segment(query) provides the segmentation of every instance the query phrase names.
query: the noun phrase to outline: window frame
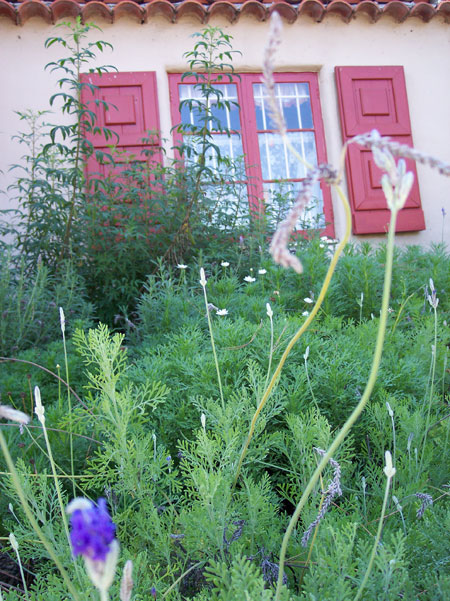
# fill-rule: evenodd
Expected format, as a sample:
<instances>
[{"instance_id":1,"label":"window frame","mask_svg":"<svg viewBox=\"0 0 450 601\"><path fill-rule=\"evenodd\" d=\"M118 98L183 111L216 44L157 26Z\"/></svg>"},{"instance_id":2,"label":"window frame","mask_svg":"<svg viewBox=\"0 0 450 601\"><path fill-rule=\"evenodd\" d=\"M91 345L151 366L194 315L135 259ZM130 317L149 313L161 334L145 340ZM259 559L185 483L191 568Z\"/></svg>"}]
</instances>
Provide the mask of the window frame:
<instances>
[{"instance_id":1,"label":"window frame","mask_svg":"<svg viewBox=\"0 0 450 601\"><path fill-rule=\"evenodd\" d=\"M218 84L234 83L237 87L237 93L240 110L240 119L242 143L247 180L248 195L251 211L257 215L264 211L264 200L263 183L254 97L253 92L253 84L262 82L262 73L242 73L236 72L231 79L222 77ZM321 112L318 79L318 72L281 72L273 74L275 83L307 83L309 86L313 128L305 128L305 130L314 132L318 164L327 162L327 157L323 122ZM181 115L179 110L180 96L178 89L180 85L198 83L194 76L182 78L182 73L168 73L169 83L171 117L174 128L173 133L174 146L182 144L182 135L175 127L181 123ZM319 230L322 235L335 237L333 209L330 188L321 181L325 226Z\"/></svg>"}]
</instances>

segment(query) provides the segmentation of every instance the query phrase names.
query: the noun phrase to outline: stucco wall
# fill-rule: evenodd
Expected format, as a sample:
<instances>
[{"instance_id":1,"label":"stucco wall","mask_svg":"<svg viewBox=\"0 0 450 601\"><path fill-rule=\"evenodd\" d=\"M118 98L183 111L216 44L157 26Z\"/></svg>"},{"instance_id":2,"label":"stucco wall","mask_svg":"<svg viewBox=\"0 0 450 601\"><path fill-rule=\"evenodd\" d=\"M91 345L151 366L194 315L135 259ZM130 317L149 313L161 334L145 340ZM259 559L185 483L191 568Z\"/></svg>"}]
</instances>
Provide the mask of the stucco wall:
<instances>
[{"instance_id":1,"label":"stucco wall","mask_svg":"<svg viewBox=\"0 0 450 601\"><path fill-rule=\"evenodd\" d=\"M438 18L427 24L412 17L400 24L385 16L373 25L362 15L347 24L337 17L329 16L319 24L306 17L301 17L294 24L284 24L284 40L277 57L278 71L314 70L319 72L320 95L329 163L337 164L341 145L341 139L334 71L335 65L400 65L404 67L414 143L416 148L430 153L450 163L450 111L448 107L450 95L450 27ZM13 111L48 109L48 97L55 91L56 75L44 71L45 64L60 56L57 46L44 50L44 40L55 33L54 28L39 19L31 19L21 28L4 19L0 19L0 71L2 75L2 92L0 102L0 189L4 191L12 180L7 166L19 162L23 149L10 138L23 126ZM126 17L113 24L98 22L104 32L92 34L92 38L99 36L113 45L114 50L100 55L99 64L112 64L120 71L156 71L157 77L162 136L169 140L171 128L167 71L184 71L186 67L182 54L193 47L191 34L203 27L198 21L187 17L174 24L161 16L141 25ZM441 241L444 224L444 240L450 241L450 180L418 165L418 175L426 223L426 231L399 235L401 243L428 244ZM220 26L234 37L234 47L243 53L234 60L236 70L260 71L263 49L269 25L249 17L241 17L237 23L231 24L225 19L211 18L211 24ZM334 198L335 227L338 238L343 232L343 212L338 201ZM0 207L12 206L3 194L0 198ZM448 214L443 224L442 207Z\"/></svg>"}]
</instances>

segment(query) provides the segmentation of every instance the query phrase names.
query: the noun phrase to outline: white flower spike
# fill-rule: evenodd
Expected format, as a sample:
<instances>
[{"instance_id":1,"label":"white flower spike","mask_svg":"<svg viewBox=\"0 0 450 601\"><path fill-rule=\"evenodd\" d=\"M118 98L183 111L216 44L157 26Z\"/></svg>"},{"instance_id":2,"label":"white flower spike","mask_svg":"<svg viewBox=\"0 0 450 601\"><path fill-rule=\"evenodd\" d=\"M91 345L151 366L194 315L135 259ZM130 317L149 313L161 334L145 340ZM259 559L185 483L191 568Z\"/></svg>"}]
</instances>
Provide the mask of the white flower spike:
<instances>
[{"instance_id":1,"label":"white flower spike","mask_svg":"<svg viewBox=\"0 0 450 601\"><path fill-rule=\"evenodd\" d=\"M45 410L41 402L41 397L40 390L38 386L35 386L34 392L35 400L35 412L40 422L44 425L45 423Z\"/></svg>"},{"instance_id":2,"label":"white flower spike","mask_svg":"<svg viewBox=\"0 0 450 601\"><path fill-rule=\"evenodd\" d=\"M60 324L62 333L65 333L65 317L64 312L62 307L59 307L60 320Z\"/></svg>"},{"instance_id":3,"label":"white flower spike","mask_svg":"<svg viewBox=\"0 0 450 601\"><path fill-rule=\"evenodd\" d=\"M266 311L269 318L272 318L273 314L273 311L269 303L266 303Z\"/></svg>"},{"instance_id":4,"label":"white flower spike","mask_svg":"<svg viewBox=\"0 0 450 601\"><path fill-rule=\"evenodd\" d=\"M205 272L203 267L201 267L200 270L200 283L204 289L206 286L207 281L206 279Z\"/></svg>"},{"instance_id":5,"label":"white flower spike","mask_svg":"<svg viewBox=\"0 0 450 601\"><path fill-rule=\"evenodd\" d=\"M385 453L385 457L386 465L384 469L384 472L387 477L387 478L392 479L396 472L396 470L393 466L392 461L392 457L390 451L386 451Z\"/></svg>"},{"instance_id":6,"label":"white flower spike","mask_svg":"<svg viewBox=\"0 0 450 601\"><path fill-rule=\"evenodd\" d=\"M14 534L12 533L9 534L9 539L11 546L16 553L17 553L19 546L16 538Z\"/></svg>"}]
</instances>

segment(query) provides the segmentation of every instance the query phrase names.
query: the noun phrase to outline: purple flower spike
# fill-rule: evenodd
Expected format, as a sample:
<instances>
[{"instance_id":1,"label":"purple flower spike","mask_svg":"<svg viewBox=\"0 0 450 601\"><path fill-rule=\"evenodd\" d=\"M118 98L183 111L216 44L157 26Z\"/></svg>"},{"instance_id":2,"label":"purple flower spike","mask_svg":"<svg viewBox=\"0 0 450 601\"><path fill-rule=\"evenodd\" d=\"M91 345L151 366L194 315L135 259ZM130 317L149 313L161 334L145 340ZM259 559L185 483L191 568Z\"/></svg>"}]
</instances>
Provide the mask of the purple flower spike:
<instances>
[{"instance_id":1,"label":"purple flower spike","mask_svg":"<svg viewBox=\"0 0 450 601\"><path fill-rule=\"evenodd\" d=\"M155 587L153 586L150 591L151 594L154 599L156 599L157 595L157 592Z\"/></svg>"},{"instance_id":2,"label":"purple flower spike","mask_svg":"<svg viewBox=\"0 0 450 601\"><path fill-rule=\"evenodd\" d=\"M105 498L100 498L97 505L86 499L75 499L68 505L68 513L70 513L70 521L71 529L70 538L74 556L80 555L95 561L105 561L115 537L116 526L112 521L107 509Z\"/></svg>"}]
</instances>

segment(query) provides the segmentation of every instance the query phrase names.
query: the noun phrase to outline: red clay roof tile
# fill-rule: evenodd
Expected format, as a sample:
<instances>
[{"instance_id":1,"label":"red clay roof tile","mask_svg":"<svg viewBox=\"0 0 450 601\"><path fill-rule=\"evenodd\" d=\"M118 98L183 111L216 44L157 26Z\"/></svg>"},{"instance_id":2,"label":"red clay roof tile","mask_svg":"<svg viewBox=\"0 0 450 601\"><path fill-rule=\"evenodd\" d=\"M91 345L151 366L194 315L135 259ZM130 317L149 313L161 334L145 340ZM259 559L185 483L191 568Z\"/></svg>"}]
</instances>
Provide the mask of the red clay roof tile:
<instances>
[{"instance_id":1,"label":"red clay roof tile","mask_svg":"<svg viewBox=\"0 0 450 601\"><path fill-rule=\"evenodd\" d=\"M0 18L5 17L18 25L23 24L32 17L39 17L49 23L53 23L60 19L81 14L83 21L99 17L110 23L127 15L140 24L161 14L171 22L175 22L185 17L194 17L203 24L212 16L223 15L230 23L238 20L241 15L248 15L260 21L266 21L275 9L287 22L292 23L299 18L308 17L319 23L329 15L336 15L348 22L357 15L365 14L373 24L386 15L400 23L410 17L420 18L425 24L436 17L441 17L445 23L450 23L450 0L442 0L438 3L434 2L418 0L405 1L401 0L387 0L380 2L373 0L278 0L148 0L56 0L44 2L40 0L0 0Z\"/></svg>"}]
</instances>

